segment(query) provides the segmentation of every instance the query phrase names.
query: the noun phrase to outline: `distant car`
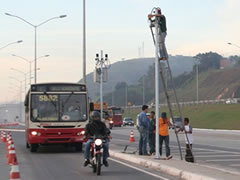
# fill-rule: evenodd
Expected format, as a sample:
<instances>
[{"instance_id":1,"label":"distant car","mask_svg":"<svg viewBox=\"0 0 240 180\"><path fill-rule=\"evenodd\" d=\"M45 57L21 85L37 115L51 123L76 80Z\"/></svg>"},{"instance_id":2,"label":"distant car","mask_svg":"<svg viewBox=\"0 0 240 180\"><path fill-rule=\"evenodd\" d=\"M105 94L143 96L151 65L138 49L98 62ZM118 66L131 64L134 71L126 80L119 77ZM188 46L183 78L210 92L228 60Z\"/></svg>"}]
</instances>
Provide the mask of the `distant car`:
<instances>
[{"instance_id":1,"label":"distant car","mask_svg":"<svg viewBox=\"0 0 240 180\"><path fill-rule=\"evenodd\" d=\"M125 126L129 125L130 126L134 126L134 122L132 118L128 117L125 117L123 121L123 126Z\"/></svg>"},{"instance_id":2,"label":"distant car","mask_svg":"<svg viewBox=\"0 0 240 180\"><path fill-rule=\"evenodd\" d=\"M182 130L183 126L183 122L181 117L174 117L175 123L176 124L174 124L176 128L181 128ZM173 125L172 117L170 120ZM170 128L174 129L174 126L173 126Z\"/></svg>"}]
</instances>

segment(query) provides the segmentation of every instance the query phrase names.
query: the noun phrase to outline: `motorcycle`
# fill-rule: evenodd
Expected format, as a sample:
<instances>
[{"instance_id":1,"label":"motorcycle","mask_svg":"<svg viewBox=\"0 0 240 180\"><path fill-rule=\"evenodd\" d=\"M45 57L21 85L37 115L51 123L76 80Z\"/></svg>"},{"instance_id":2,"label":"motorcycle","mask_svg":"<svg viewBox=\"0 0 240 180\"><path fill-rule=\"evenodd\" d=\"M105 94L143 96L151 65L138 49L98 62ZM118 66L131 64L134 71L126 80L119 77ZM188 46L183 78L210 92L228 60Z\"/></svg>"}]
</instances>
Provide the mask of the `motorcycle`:
<instances>
[{"instance_id":1,"label":"motorcycle","mask_svg":"<svg viewBox=\"0 0 240 180\"><path fill-rule=\"evenodd\" d=\"M102 138L96 137L91 145L90 154L90 162L93 169L93 173L97 173L98 176L101 175L101 169L103 158L102 159L103 155L103 145L105 142L106 141Z\"/></svg>"}]
</instances>

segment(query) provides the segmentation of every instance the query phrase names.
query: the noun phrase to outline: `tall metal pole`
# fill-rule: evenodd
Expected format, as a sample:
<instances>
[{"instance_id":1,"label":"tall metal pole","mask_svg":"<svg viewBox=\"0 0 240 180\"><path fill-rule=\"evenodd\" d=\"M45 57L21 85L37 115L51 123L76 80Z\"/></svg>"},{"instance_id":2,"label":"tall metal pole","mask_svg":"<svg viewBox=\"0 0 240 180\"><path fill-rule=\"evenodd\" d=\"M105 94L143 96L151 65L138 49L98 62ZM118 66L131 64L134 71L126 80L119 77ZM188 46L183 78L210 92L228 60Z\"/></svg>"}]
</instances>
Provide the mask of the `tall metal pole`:
<instances>
[{"instance_id":1,"label":"tall metal pole","mask_svg":"<svg viewBox=\"0 0 240 180\"><path fill-rule=\"evenodd\" d=\"M86 5L85 0L83 0L83 83L86 84Z\"/></svg>"},{"instance_id":2,"label":"tall metal pole","mask_svg":"<svg viewBox=\"0 0 240 180\"><path fill-rule=\"evenodd\" d=\"M156 154L156 158L158 159L160 158L159 147L159 55L158 57L159 49L158 47L159 43L159 36L158 27L159 29L158 21L155 21L155 42L156 40L155 47L156 54L155 61L155 103L156 121L156 150L155 148Z\"/></svg>"},{"instance_id":3,"label":"tall metal pole","mask_svg":"<svg viewBox=\"0 0 240 180\"><path fill-rule=\"evenodd\" d=\"M145 76L143 76L143 106L145 103Z\"/></svg>"},{"instance_id":4,"label":"tall metal pole","mask_svg":"<svg viewBox=\"0 0 240 180\"><path fill-rule=\"evenodd\" d=\"M114 87L112 87L112 107L114 104Z\"/></svg>"},{"instance_id":5,"label":"tall metal pole","mask_svg":"<svg viewBox=\"0 0 240 180\"><path fill-rule=\"evenodd\" d=\"M25 87L24 92L25 94L23 95L26 95L27 83L27 74L25 72L24 77L25 75L25 81L24 79L25 83Z\"/></svg>"},{"instance_id":6,"label":"tall metal pole","mask_svg":"<svg viewBox=\"0 0 240 180\"><path fill-rule=\"evenodd\" d=\"M31 65L32 67L32 63L33 62L29 61L29 71L30 69L29 76L29 84L31 87L31 79L32 77L30 76L32 76L31 72L32 74L31 70L32 72Z\"/></svg>"},{"instance_id":7,"label":"tall metal pole","mask_svg":"<svg viewBox=\"0 0 240 180\"><path fill-rule=\"evenodd\" d=\"M20 112L18 113L20 113L19 117L20 115L19 120L20 123L22 120L22 82L20 82L20 94L19 98L20 96L19 103L19 108Z\"/></svg>"},{"instance_id":8,"label":"tall metal pole","mask_svg":"<svg viewBox=\"0 0 240 180\"><path fill-rule=\"evenodd\" d=\"M126 83L125 90L125 106L127 109L128 105L128 85Z\"/></svg>"},{"instance_id":9,"label":"tall metal pole","mask_svg":"<svg viewBox=\"0 0 240 180\"><path fill-rule=\"evenodd\" d=\"M199 83L198 70L198 61L196 64L196 91L197 95L196 93L197 97L197 104L199 101Z\"/></svg>"},{"instance_id":10,"label":"tall metal pole","mask_svg":"<svg viewBox=\"0 0 240 180\"><path fill-rule=\"evenodd\" d=\"M34 38L35 36L34 41L34 68L35 76L34 81L36 85L37 81L37 26L34 26Z\"/></svg>"},{"instance_id":11,"label":"tall metal pole","mask_svg":"<svg viewBox=\"0 0 240 180\"><path fill-rule=\"evenodd\" d=\"M100 56L101 60L101 65L100 69L101 67L100 82L100 97L101 111L101 119L103 122L103 64L104 60L103 57L104 59L103 55L103 51L101 49L101 58Z\"/></svg>"}]
</instances>

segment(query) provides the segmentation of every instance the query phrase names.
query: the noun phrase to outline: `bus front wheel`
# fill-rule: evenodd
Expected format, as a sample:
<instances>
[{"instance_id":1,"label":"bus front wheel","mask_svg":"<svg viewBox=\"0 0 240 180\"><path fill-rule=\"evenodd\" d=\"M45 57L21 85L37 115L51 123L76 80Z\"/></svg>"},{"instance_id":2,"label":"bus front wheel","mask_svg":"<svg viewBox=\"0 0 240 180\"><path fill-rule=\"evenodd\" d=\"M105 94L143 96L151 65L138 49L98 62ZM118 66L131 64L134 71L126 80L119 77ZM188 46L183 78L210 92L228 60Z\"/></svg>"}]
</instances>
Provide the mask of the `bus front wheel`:
<instances>
[{"instance_id":1,"label":"bus front wheel","mask_svg":"<svg viewBox=\"0 0 240 180\"><path fill-rule=\"evenodd\" d=\"M76 144L75 147L75 148L77 152L82 152L82 143L78 143L80 144Z\"/></svg>"},{"instance_id":2,"label":"bus front wheel","mask_svg":"<svg viewBox=\"0 0 240 180\"><path fill-rule=\"evenodd\" d=\"M31 144L30 147L30 151L33 152L37 152L38 146L38 144Z\"/></svg>"}]
</instances>

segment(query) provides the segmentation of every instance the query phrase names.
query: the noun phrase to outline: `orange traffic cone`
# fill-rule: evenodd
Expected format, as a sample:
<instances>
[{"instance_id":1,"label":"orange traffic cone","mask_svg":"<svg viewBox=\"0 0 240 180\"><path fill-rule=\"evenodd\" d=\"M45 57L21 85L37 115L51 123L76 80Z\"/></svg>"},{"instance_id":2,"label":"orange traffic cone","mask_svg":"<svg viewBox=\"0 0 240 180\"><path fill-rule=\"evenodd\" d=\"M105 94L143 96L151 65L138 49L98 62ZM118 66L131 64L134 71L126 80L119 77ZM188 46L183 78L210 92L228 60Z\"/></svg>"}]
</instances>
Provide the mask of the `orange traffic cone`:
<instances>
[{"instance_id":1,"label":"orange traffic cone","mask_svg":"<svg viewBox=\"0 0 240 180\"><path fill-rule=\"evenodd\" d=\"M3 131L2 140L4 142L6 142L7 136L5 131Z\"/></svg>"},{"instance_id":2,"label":"orange traffic cone","mask_svg":"<svg viewBox=\"0 0 240 180\"><path fill-rule=\"evenodd\" d=\"M134 134L133 130L131 130L130 137L130 141L131 143L135 142Z\"/></svg>"},{"instance_id":3,"label":"orange traffic cone","mask_svg":"<svg viewBox=\"0 0 240 180\"><path fill-rule=\"evenodd\" d=\"M12 165L17 164L17 158L15 148L12 149L14 150L9 150L8 159L8 164Z\"/></svg>"},{"instance_id":4,"label":"orange traffic cone","mask_svg":"<svg viewBox=\"0 0 240 180\"><path fill-rule=\"evenodd\" d=\"M11 166L10 176L10 180L20 180L20 175L18 163L16 163Z\"/></svg>"}]
</instances>

